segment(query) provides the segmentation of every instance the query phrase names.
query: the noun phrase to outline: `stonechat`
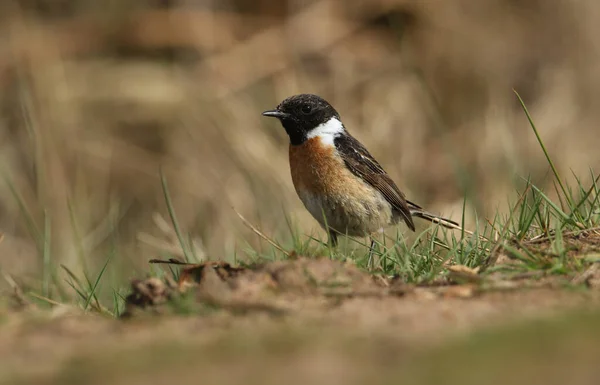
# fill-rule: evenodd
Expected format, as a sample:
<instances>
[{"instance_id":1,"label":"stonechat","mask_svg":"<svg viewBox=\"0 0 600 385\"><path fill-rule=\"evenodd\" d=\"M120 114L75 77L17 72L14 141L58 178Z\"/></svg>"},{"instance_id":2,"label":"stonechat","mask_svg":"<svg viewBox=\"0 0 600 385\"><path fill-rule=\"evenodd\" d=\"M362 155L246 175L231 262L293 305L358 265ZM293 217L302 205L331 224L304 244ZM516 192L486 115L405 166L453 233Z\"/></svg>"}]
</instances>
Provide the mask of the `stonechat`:
<instances>
[{"instance_id":1,"label":"stonechat","mask_svg":"<svg viewBox=\"0 0 600 385\"><path fill-rule=\"evenodd\" d=\"M273 110L264 111L261 115L278 118L290 138L289 157L292 180L297 193L306 208L328 233L330 245L337 246L337 234L371 238L371 252L374 245L373 235L385 228L403 221L411 230L415 231L413 216L425 219L449 228L461 229L457 223L425 211L419 206L409 201L386 172L362 144L347 131L337 111L325 100L317 95L301 94L286 98Z\"/></svg>"}]
</instances>

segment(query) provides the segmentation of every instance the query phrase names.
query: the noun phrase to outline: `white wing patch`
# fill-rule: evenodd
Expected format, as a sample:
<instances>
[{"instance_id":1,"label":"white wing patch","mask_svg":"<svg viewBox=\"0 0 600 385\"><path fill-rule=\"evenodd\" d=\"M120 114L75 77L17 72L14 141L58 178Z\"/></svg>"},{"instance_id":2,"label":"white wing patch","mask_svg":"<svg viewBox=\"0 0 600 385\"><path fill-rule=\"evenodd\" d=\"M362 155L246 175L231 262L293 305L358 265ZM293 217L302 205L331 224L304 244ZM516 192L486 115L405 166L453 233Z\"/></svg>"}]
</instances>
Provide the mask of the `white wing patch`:
<instances>
[{"instance_id":1,"label":"white wing patch","mask_svg":"<svg viewBox=\"0 0 600 385\"><path fill-rule=\"evenodd\" d=\"M340 135L344 132L344 128L342 122L335 117L333 117L326 122L321 124L313 129L307 134L307 138L309 139L317 137L321 140L322 144L330 146L335 146L334 141L335 138Z\"/></svg>"}]
</instances>

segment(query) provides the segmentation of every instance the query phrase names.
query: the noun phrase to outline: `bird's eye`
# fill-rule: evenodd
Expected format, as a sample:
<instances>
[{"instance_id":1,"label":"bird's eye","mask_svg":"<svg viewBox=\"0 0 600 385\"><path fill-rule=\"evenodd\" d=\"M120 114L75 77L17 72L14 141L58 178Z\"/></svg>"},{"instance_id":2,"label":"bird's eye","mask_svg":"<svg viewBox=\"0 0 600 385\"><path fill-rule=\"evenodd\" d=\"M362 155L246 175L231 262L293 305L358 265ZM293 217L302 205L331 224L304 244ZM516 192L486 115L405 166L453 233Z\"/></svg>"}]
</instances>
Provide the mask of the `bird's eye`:
<instances>
[{"instance_id":1,"label":"bird's eye","mask_svg":"<svg viewBox=\"0 0 600 385\"><path fill-rule=\"evenodd\" d=\"M304 104L301 108L302 113L306 114L310 114L312 110L312 109L311 105L307 104Z\"/></svg>"}]
</instances>

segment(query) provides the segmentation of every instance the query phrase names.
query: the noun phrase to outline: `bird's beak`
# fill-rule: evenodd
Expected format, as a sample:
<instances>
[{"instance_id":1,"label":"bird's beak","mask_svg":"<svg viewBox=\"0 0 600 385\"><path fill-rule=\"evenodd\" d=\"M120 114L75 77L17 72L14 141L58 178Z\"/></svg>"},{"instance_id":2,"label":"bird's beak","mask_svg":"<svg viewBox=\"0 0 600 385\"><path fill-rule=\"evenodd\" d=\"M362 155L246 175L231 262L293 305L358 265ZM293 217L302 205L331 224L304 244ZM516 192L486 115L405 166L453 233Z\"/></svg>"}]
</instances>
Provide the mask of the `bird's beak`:
<instances>
[{"instance_id":1,"label":"bird's beak","mask_svg":"<svg viewBox=\"0 0 600 385\"><path fill-rule=\"evenodd\" d=\"M274 117L280 119L282 119L288 116L288 114L278 110L267 110L262 113L263 116L270 117Z\"/></svg>"}]
</instances>

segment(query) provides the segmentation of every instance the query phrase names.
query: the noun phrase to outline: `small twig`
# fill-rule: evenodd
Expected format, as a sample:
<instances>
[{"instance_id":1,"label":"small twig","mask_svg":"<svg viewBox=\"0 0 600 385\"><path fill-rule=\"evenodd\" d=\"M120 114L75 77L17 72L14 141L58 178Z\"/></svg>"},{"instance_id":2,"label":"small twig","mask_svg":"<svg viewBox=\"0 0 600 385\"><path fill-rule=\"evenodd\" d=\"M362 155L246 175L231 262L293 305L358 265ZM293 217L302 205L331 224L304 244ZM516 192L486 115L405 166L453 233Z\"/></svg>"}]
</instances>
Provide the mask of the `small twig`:
<instances>
[{"instance_id":1,"label":"small twig","mask_svg":"<svg viewBox=\"0 0 600 385\"><path fill-rule=\"evenodd\" d=\"M167 259L169 260L153 259L149 260L149 263L154 264L164 264L183 265L197 265L194 263L186 262L178 260L174 258Z\"/></svg>"},{"instance_id":2,"label":"small twig","mask_svg":"<svg viewBox=\"0 0 600 385\"><path fill-rule=\"evenodd\" d=\"M544 240L548 240L550 236L555 234L555 230L553 229L549 230L546 235L545 233L539 234L530 239L525 242L529 244L534 243L538 243Z\"/></svg>"},{"instance_id":3,"label":"small twig","mask_svg":"<svg viewBox=\"0 0 600 385\"><path fill-rule=\"evenodd\" d=\"M383 286L388 287L390 286L389 282L381 275L375 275L374 277L381 282Z\"/></svg>"},{"instance_id":4,"label":"small twig","mask_svg":"<svg viewBox=\"0 0 600 385\"><path fill-rule=\"evenodd\" d=\"M58 302L51 299L35 293L34 292L30 292L29 295L35 298L39 299L48 303L57 306L61 306L65 304Z\"/></svg>"}]
</instances>

